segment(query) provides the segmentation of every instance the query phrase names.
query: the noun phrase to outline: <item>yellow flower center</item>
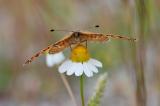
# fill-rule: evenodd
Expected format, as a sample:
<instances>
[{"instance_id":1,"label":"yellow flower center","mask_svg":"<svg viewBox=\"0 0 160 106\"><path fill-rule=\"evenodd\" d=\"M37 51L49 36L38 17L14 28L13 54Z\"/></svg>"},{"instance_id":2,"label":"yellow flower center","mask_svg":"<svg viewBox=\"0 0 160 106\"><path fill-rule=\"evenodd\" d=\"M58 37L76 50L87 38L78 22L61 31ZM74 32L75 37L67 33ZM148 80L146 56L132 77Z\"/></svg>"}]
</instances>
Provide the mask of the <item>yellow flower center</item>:
<instances>
[{"instance_id":1,"label":"yellow flower center","mask_svg":"<svg viewBox=\"0 0 160 106\"><path fill-rule=\"evenodd\" d=\"M84 45L79 44L75 46L71 52L71 54L70 59L75 62L83 62L88 61L90 57L87 49Z\"/></svg>"}]
</instances>

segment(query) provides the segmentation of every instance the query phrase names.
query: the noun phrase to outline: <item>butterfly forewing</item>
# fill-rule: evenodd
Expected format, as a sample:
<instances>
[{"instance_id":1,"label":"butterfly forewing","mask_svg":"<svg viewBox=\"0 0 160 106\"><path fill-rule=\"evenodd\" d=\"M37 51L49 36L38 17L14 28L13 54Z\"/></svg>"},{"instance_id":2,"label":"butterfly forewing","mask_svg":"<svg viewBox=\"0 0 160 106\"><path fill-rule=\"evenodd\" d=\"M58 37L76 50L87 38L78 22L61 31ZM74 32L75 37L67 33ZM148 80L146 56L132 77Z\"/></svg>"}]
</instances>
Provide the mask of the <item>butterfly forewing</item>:
<instances>
[{"instance_id":1,"label":"butterfly forewing","mask_svg":"<svg viewBox=\"0 0 160 106\"><path fill-rule=\"evenodd\" d=\"M59 52L63 50L69 46L70 45L69 42L71 38L71 36L66 36L66 37L55 43L50 45L47 47L38 52L29 59L27 60L26 61L24 64L25 65L30 63L36 59L38 57L43 54L47 52L50 54L58 53Z\"/></svg>"},{"instance_id":2,"label":"butterfly forewing","mask_svg":"<svg viewBox=\"0 0 160 106\"><path fill-rule=\"evenodd\" d=\"M49 54L53 54L64 50L66 48L70 46L72 37L70 36L68 36L63 39L57 42L53 45L51 47L49 50Z\"/></svg>"},{"instance_id":3,"label":"butterfly forewing","mask_svg":"<svg viewBox=\"0 0 160 106\"><path fill-rule=\"evenodd\" d=\"M29 64L30 63L38 57L46 52L50 49L52 45L51 45L47 47L38 52L29 59L25 61L25 63L23 65Z\"/></svg>"},{"instance_id":4,"label":"butterfly forewing","mask_svg":"<svg viewBox=\"0 0 160 106\"><path fill-rule=\"evenodd\" d=\"M96 33L86 32L81 32L80 34L83 40L84 39L87 41L97 41L104 42L102 41L107 41L110 39L108 37L103 35L103 34Z\"/></svg>"},{"instance_id":5,"label":"butterfly forewing","mask_svg":"<svg viewBox=\"0 0 160 106\"><path fill-rule=\"evenodd\" d=\"M85 38L86 40L91 41L101 41L99 42L107 41L111 38L115 39L119 39L131 41L135 41L137 39L133 38L132 38L124 36L119 35L107 34L94 33L88 32L81 32L81 36Z\"/></svg>"}]
</instances>

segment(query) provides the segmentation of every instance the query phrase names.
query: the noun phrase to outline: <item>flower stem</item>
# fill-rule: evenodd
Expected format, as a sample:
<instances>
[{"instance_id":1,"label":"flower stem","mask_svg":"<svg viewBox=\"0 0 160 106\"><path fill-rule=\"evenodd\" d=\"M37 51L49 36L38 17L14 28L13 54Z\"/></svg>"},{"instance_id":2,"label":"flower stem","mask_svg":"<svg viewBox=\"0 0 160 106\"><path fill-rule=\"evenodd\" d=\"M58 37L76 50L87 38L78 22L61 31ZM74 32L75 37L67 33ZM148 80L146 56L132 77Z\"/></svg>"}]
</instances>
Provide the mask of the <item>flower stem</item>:
<instances>
[{"instance_id":1,"label":"flower stem","mask_svg":"<svg viewBox=\"0 0 160 106\"><path fill-rule=\"evenodd\" d=\"M81 102L82 106L85 106L84 97L84 95L83 84L84 86L83 81L83 75L81 75L80 78L80 88L81 98Z\"/></svg>"}]
</instances>

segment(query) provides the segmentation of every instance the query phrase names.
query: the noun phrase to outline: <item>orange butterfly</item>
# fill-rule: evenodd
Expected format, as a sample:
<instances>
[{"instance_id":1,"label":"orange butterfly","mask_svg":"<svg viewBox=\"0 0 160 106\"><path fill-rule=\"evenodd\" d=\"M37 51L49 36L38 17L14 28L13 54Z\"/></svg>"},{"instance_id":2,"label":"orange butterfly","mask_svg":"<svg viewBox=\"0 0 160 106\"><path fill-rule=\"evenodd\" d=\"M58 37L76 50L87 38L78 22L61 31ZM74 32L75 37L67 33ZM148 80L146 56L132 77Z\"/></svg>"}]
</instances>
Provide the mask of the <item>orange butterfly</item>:
<instances>
[{"instance_id":1,"label":"orange butterfly","mask_svg":"<svg viewBox=\"0 0 160 106\"><path fill-rule=\"evenodd\" d=\"M52 44L45 48L40 51L31 57L30 59L26 60L27 61L23 64L25 65L30 63L42 54L45 54L43 53L48 52L50 54L58 53L58 52L62 51L66 48L71 47L71 45L77 44L85 42L87 43L87 41L97 41L102 42L107 41L111 38L120 39L131 41L135 41L137 39L128 37L118 35L108 34L103 34L97 33L87 32L75 31L71 31L72 33L68 36L65 37L59 41L53 44ZM95 27L99 27L97 24ZM49 31L54 31L53 29Z\"/></svg>"}]
</instances>

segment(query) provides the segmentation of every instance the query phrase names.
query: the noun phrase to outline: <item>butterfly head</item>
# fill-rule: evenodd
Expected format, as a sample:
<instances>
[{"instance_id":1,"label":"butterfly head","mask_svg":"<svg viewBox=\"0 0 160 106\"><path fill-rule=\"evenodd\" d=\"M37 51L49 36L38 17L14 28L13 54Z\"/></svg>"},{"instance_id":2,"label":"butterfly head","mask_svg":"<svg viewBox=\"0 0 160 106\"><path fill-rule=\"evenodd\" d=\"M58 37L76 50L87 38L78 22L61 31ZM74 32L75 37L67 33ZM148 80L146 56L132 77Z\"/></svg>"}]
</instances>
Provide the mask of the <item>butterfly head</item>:
<instances>
[{"instance_id":1,"label":"butterfly head","mask_svg":"<svg viewBox=\"0 0 160 106\"><path fill-rule=\"evenodd\" d=\"M80 36L80 32L74 32L73 34L75 38L79 38Z\"/></svg>"},{"instance_id":2,"label":"butterfly head","mask_svg":"<svg viewBox=\"0 0 160 106\"><path fill-rule=\"evenodd\" d=\"M74 40L78 42L79 40L80 42L80 32L73 32L72 36L74 39Z\"/></svg>"}]
</instances>

